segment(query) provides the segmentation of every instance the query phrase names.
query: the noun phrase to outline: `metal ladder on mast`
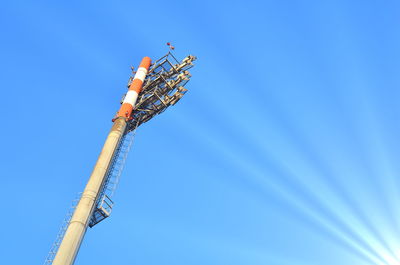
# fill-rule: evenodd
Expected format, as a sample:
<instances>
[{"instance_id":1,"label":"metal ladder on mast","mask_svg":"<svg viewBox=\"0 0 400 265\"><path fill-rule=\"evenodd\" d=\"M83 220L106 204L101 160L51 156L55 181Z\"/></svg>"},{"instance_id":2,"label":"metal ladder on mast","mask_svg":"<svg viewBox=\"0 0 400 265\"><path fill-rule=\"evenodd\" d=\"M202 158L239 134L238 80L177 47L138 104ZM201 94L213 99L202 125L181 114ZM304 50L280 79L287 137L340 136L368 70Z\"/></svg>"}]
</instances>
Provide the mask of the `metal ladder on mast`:
<instances>
[{"instance_id":1,"label":"metal ladder on mast","mask_svg":"<svg viewBox=\"0 0 400 265\"><path fill-rule=\"evenodd\" d=\"M135 130L125 133L117 149L112 161L111 165L109 169L101 192L98 198L95 209L89 223L89 227L92 228L92 227L105 219L110 216L112 210L113 204L112 198L118 185L121 174L126 161L126 159L134 139L136 128Z\"/></svg>"},{"instance_id":2,"label":"metal ladder on mast","mask_svg":"<svg viewBox=\"0 0 400 265\"><path fill-rule=\"evenodd\" d=\"M136 131L136 127L133 131L127 131L121 140L113 158L112 163L107 173L103 188L95 205L95 209L89 223L89 227L92 227L106 218L110 216L113 204L112 198L118 185L121 174L126 161L127 156L132 145ZM81 194L79 194L77 199L73 200L72 205L63 221L62 225L47 257L45 260L44 265L51 265L53 261L67 229L77 204L78 204Z\"/></svg>"}]
</instances>

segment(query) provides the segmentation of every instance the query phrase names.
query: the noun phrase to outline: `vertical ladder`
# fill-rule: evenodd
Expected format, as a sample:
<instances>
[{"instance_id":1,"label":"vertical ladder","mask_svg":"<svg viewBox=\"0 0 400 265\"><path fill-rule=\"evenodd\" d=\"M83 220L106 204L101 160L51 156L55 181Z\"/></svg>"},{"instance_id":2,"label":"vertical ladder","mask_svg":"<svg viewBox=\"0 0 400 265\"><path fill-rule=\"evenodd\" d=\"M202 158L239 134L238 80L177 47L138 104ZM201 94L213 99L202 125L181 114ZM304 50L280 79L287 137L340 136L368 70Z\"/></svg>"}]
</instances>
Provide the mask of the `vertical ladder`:
<instances>
[{"instance_id":1,"label":"vertical ladder","mask_svg":"<svg viewBox=\"0 0 400 265\"><path fill-rule=\"evenodd\" d=\"M77 197L74 199L70 208L62 223L62 225L57 235L55 242L54 242L44 263L44 265L51 265L54 259L60 245L64 237L66 231L75 209L78 203L81 196L80 192Z\"/></svg>"},{"instance_id":2,"label":"vertical ladder","mask_svg":"<svg viewBox=\"0 0 400 265\"><path fill-rule=\"evenodd\" d=\"M106 218L110 216L113 204L111 199L115 192L129 151L131 147L136 131L136 127L134 130L126 133L123 137L114 155L113 161L107 173L106 179L101 192L98 198L93 214L89 223L89 227L92 227ZM72 216L81 196L81 192L78 197L73 202L65 218L48 255L43 265L51 265L53 261L67 229Z\"/></svg>"},{"instance_id":3,"label":"vertical ladder","mask_svg":"<svg viewBox=\"0 0 400 265\"><path fill-rule=\"evenodd\" d=\"M117 149L115 154L111 165L107 173L106 179L99 197L94 211L89 223L89 227L91 228L106 218L110 216L112 210L113 204L112 198L118 185L121 174L126 161L127 156L132 145L135 133L135 129L134 131L128 132L124 135Z\"/></svg>"}]
</instances>

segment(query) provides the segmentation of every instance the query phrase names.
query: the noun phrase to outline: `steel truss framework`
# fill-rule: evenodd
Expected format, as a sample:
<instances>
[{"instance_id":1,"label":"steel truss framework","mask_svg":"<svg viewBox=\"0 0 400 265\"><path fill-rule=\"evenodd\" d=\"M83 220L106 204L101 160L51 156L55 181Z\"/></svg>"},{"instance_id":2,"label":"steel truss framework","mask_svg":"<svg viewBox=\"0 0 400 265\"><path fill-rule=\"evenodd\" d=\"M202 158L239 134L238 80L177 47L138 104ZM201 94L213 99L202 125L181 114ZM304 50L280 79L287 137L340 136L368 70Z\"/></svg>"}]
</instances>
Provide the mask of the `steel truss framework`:
<instances>
[{"instance_id":1,"label":"steel truss framework","mask_svg":"<svg viewBox=\"0 0 400 265\"><path fill-rule=\"evenodd\" d=\"M128 132L132 130L136 127L148 121L156 115L161 113L171 106L177 103L187 91L185 87L191 76L188 70L193 66L193 62L197 58L194 56L188 56L180 62L169 52L152 65L146 78L143 89L139 96L137 103L134 108L132 115L132 120L128 128ZM132 76L128 83L128 87L132 80Z\"/></svg>"}]
</instances>

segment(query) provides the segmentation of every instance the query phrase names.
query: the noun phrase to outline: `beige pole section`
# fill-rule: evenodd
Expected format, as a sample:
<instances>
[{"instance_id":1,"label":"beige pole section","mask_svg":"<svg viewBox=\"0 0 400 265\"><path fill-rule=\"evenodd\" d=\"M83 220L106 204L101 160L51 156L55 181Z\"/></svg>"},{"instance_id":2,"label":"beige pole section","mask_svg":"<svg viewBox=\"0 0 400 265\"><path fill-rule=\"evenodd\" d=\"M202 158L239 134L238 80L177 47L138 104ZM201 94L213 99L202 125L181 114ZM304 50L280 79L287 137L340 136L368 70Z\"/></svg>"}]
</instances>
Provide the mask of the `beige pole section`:
<instances>
[{"instance_id":1,"label":"beige pole section","mask_svg":"<svg viewBox=\"0 0 400 265\"><path fill-rule=\"evenodd\" d=\"M110 166L113 155L126 129L126 122L125 118L120 117L115 120L95 166L74 213L52 264L55 265L69 265L73 264L79 249L91 217L95 207L95 203L100 192L103 183L104 183L107 170Z\"/></svg>"}]
</instances>

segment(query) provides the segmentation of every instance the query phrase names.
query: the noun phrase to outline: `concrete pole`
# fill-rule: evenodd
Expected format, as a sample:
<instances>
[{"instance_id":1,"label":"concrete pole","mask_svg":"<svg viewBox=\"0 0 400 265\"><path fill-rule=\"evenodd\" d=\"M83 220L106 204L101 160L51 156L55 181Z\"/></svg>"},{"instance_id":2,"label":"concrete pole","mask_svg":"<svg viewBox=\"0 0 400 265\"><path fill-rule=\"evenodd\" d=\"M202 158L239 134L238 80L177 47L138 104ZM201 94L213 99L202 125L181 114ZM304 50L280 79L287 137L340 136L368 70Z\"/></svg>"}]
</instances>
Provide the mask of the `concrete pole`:
<instances>
[{"instance_id":1,"label":"concrete pole","mask_svg":"<svg viewBox=\"0 0 400 265\"><path fill-rule=\"evenodd\" d=\"M81 244L83 238L96 205L95 204L99 195L106 176L106 173L110 165L115 151L125 132L127 124L126 119L122 117L118 117L115 121L107 138L91 175L73 215L70 222L52 265L69 265L73 264Z\"/></svg>"},{"instance_id":2,"label":"concrete pole","mask_svg":"<svg viewBox=\"0 0 400 265\"><path fill-rule=\"evenodd\" d=\"M95 209L96 203L106 177L107 171L111 163L115 152L125 132L127 125L127 120L129 120L137 99L142 89L143 84L152 60L148 57L144 57L141 62L122 104L120 109L117 114L115 119L113 119L114 123L108 136L92 173L71 219L63 239L53 261L52 265L72 265L74 262L89 223L91 217Z\"/></svg>"}]
</instances>

